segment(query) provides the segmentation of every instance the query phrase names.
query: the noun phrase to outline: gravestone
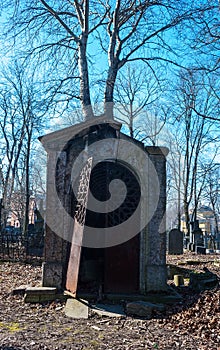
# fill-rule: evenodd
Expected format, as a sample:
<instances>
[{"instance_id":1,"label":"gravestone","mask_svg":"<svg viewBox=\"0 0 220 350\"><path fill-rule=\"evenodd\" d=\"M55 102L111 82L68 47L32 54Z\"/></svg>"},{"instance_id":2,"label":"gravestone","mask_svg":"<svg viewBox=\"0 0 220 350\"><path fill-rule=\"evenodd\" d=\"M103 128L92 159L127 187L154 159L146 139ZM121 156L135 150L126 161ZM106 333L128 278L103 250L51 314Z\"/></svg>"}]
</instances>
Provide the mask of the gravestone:
<instances>
[{"instance_id":1,"label":"gravestone","mask_svg":"<svg viewBox=\"0 0 220 350\"><path fill-rule=\"evenodd\" d=\"M203 246L204 242L203 237L203 233L200 227L199 226L199 222L198 220L194 220L196 221L192 222L192 232L193 242L195 245L196 246Z\"/></svg>"},{"instance_id":2,"label":"gravestone","mask_svg":"<svg viewBox=\"0 0 220 350\"><path fill-rule=\"evenodd\" d=\"M202 246L196 246L195 251L197 254L204 254L205 256L206 252L206 248Z\"/></svg>"},{"instance_id":3,"label":"gravestone","mask_svg":"<svg viewBox=\"0 0 220 350\"><path fill-rule=\"evenodd\" d=\"M175 254L179 255L183 254L183 232L177 229L173 229L169 232L168 237L168 254Z\"/></svg>"}]
</instances>

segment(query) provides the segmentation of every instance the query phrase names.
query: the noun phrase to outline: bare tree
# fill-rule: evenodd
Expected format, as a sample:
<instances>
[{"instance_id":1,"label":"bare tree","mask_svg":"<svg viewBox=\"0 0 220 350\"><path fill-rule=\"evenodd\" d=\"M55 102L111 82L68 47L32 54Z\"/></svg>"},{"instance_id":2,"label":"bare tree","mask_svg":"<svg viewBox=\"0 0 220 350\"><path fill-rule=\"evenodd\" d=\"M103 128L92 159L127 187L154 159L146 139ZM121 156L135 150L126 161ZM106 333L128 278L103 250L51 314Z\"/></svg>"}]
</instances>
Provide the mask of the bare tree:
<instances>
[{"instance_id":1,"label":"bare tree","mask_svg":"<svg viewBox=\"0 0 220 350\"><path fill-rule=\"evenodd\" d=\"M162 135L167 119L167 108L164 107L160 101L159 103L154 106L149 110L145 110L143 114L143 120L140 120L137 126L137 129L135 137L142 142L146 143L146 142L151 144L154 146L162 145L164 143L160 141L162 140Z\"/></svg>"},{"instance_id":2,"label":"bare tree","mask_svg":"<svg viewBox=\"0 0 220 350\"><path fill-rule=\"evenodd\" d=\"M18 162L23 144L24 140L24 127L22 122L20 125L20 120L18 120L17 115L17 106L15 106L10 89L4 89L1 93L0 98L0 102L1 118L0 123L2 143L1 154L2 167L1 171L2 177L2 200L4 208L4 214L2 219L5 224L6 222L7 216L10 210L11 197L14 189L16 173L17 173Z\"/></svg>"},{"instance_id":3,"label":"bare tree","mask_svg":"<svg viewBox=\"0 0 220 350\"><path fill-rule=\"evenodd\" d=\"M220 163L219 165L218 163L213 165L211 169L209 169L206 179L206 184L204 190L204 195L206 199L211 207L213 211L215 223L215 233L217 238L219 234L219 227L220 207Z\"/></svg>"},{"instance_id":4,"label":"bare tree","mask_svg":"<svg viewBox=\"0 0 220 350\"><path fill-rule=\"evenodd\" d=\"M71 1L67 0L52 2L44 0L29 0L21 1L17 0L13 11L11 2L5 2L4 7L7 11L10 7L11 19L11 26L8 31L20 46L26 45L26 50L30 57L35 57L37 66L43 65L47 79L48 96L51 100L56 96L57 101L65 102L69 104L72 99L80 100L84 116L88 119L94 116L91 93L91 78L94 74L95 61L103 59L103 72L97 80L102 81L104 87L103 96L105 116L113 118L114 89L119 70L128 62L140 60L148 65L155 72L154 63L160 61L164 64L169 63L180 65L179 58L175 59L174 53L175 49L171 46L168 33L173 36L173 29L183 22L192 22L196 25L196 20L206 12L217 11L218 7L215 1L206 0L198 3L185 1L181 3L173 0L168 0L160 2L148 0L143 1L139 0L129 1L122 0L112 1L93 0Z\"/></svg>"},{"instance_id":5,"label":"bare tree","mask_svg":"<svg viewBox=\"0 0 220 350\"><path fill-rule=\"evenodd\" d=\"M183 206L182 200L183 198L183 181L182 170L183 166L182 145L178 139L178 135L175 134L170 137L170 134L167 133L168 145L169 149L168 164L167 178L168 186L168 203L172 210L173 215L172 216L172 225L175 224L180 231L181 228L181 218ZM174 128L173 131L174 133Z\"/></svg>"},{"instance_id":6,"label":"bare tree","mask_svg":"<svg viewBox=\"0 0 220 350\"><path fill-rule=\"evenodd\" d=\"M119 73L118 79L115 87L116 91L115 104L115 115L118 120L123 122L128 127L130 136L135 137L140 130L140 124L142 124L141 130L142 132L145 128L143 124L146 118L147 110L149 114L153 109L153 107L158 99L162 93L162 81L160 85L160 83L146 66L140 65L128 65L124 70Z\"/></svg>"},{"instance_id":7,"label":"bare tree","mask_svg":"<svg viewBox=\"0 0 220 350\"><path fill-rule=\"evenodd\" d=\"M2 176L3 192L3 204L5 208L5 221L7 218L8 213L12 210L11 205L13 193L20 193L19 199L22 195L25 199L24 212L24 232L27 232L30 192L30 168L31 150L33 143L34 132L41 126L41 119L44 113L41 105L41 101L38 100L39 96L34 90L33 81L33 76L28 76L28 72L26 71L16 63L13 68L2 76L2 88L0 92L0 132L2 140L2 144L1 155L4 168L1 172Z\"/></svg>"},{"instance_id":8,"label":"bare tree","mask_svg":"<svg viewBox=\"0 0 220 350\"><path fill-rule=\"evenodd\" d=\"M187 230L189 235L190 229L190 223L191 219L195 220L197 216L197 208L204 186L206 177L208 173L208 168L204 168L204 159L209 158L209 168L211 167L217 153L214 151L209 155L210 143L219 141L216 135L217 126L215 122L201 117L200 114L204 114L208 115L211 113L215 114L218 107L218 102L215 97L211 92L206 83L206 73L189 70L187 75L185 72L180 73L180 78L179 85L176 86L176 93L173 100L175 106L173 110L174 124L173 130L177 127L173 141L178 144L178 166L176 166L177 156L174 157L175 162L172 163L174 179L178 193L178 201L182 196L185 217ZM190 205L194 206L193 218L191 218L189 213ZM200 113L195 112L197 109Z\"/></svg>"},{"instance_id":9,"label":"bare tree","mask_svg":"<svg viewBox=\"0 0 220 350\"><path fill-rule=\"evenodd\" d=\"M213 5L214 4L218 5L218 9L207 12L201 13L198 17L197 25L193 29L190 36L187 37L186 33L183 35L190 45L197 53L197 65L203 68L206 68L208 72L219 72L220 66L219 54L220 48L220 31L219 16L220 10L219 1L213 1Z\"/></svg>"}]
</instances>

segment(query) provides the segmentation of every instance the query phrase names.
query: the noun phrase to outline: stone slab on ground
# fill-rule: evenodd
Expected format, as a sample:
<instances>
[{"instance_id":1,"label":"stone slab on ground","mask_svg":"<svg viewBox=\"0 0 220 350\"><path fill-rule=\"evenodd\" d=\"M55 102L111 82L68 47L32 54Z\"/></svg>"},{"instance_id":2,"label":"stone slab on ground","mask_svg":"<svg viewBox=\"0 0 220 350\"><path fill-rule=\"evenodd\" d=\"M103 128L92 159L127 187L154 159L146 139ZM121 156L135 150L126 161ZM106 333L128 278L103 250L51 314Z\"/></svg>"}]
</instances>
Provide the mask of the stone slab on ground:
<instances>
[{"instance_id":1,"label":"stone slab on ground","mask_svg":"<svg viewBox=\"0 0 220 350\"><path fill-rule=\"evenodd\" d=\"M91 310L97 314L101 316L114 317L125 317L126 315L124 311L124 309L122 305L114 304L97 304L91 306Z\"/></svg>"},{"instance_id":2,"label":"stone slab on ground","mask_svg":"<svg viewBox=\"0 0 220 350\"><path fill-rule=\"evenodd\" d=\"M25 294L24 297L24 302L27 303L42 303L49 302L59 299L59 296L55 295L33 295Z\"/></svg>"},{"instance_id":3,"label":"stone slab on ground","mask_svg":"<svg viewBox=\"0 0 220 350\"><path fill-rule=\"evenodd\" d=\"M57 289L53 287L27 287L25 291L24 302L29 303L34 303L41 302L39 303L50 301L52 301L58 298L57 291Z\"/></svg>"},{"instance_id":4,"label":"stone slab on ground","mask_svg":"<svg viewBox=\"0 0 220 350\"><path fill-rule=\"evenodd\" d=\"M130 302L126 304L126 311L128 315L143 317L150 319L152 315L153 310L162 311L166 310L165 309L165 306L162 304L156 304L148 302L142 301L133 301L135 302Z\"/></svg>"},{"instance_id":5,"label":"stone slab on ground","mask_svg":"<svg viewBox=\"0 0 220 350\"><path fill-rule=\"evenodd\" d=\"M190 273L190 277L189 286L194 290L200 291L217 287L219 283L218 280L218 276L215 274L209 271L205 272L197 273L194 272Z\"/></svg>"},{"instance_id":6,"label":"stone slab on ground","mask_svg":"<svg viewBox=\"0 0 220 350\"><path fill-rule=\"evenodd\" d=\"M24 295L26 290L26 289L30 287L30 285L21 285L17 287L16 287L12 290L12 294L15 295Z\"/></svg>"},{"instance_id":7,"label":"stone slab on ground","mask_svg":"<svg viewBox=\"0 0 220 350\"><path fill-rule=\"evenodd\" d=\"M29 287L26 289L26 293L30 294L39 295L44 294L44 295L48 294L52 295L50 294L56 294L57 290L55 287Z\"/></svg>"},{"instance_id":8,"label":"stone slab on ground","mask_svg":"<svg viewBox=\"0 0 220 350\"><path fill-rule=\"evenodd\" d=\"M66 316L77 319L88 319L89 313L89 311L88 302L84 300L69 298L66 303L64 312Z\"/></svg>"}]
</instances>

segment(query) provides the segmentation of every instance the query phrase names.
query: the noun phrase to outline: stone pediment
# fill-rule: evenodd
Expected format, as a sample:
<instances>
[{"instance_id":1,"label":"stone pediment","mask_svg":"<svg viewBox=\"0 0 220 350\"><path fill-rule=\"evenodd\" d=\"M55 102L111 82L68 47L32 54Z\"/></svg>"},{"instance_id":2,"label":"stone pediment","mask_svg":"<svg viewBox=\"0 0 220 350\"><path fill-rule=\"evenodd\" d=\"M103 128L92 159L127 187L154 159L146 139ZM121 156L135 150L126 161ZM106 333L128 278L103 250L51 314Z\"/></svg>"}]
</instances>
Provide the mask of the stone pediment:
<instances>
[{"instance_id":1,"label":"stone pediment","mask_svg":"<svg viewBox=\"0 0 220 350\"><path fill-rule=\"evenodd\" d=\"M109 126L118 131L120 131L121 127L121 123L111 119L107 119L107 118L103 116L101 117L97 117L90 120L85 121L66 128L61 129L39 137L39 140L42 144L46 150L62 150L67 143L68 142L72 139L78 136L81 136L86 134L90 131L93 126L97 126L105 124L109 125Z\"/></svg>"}]
</instances>

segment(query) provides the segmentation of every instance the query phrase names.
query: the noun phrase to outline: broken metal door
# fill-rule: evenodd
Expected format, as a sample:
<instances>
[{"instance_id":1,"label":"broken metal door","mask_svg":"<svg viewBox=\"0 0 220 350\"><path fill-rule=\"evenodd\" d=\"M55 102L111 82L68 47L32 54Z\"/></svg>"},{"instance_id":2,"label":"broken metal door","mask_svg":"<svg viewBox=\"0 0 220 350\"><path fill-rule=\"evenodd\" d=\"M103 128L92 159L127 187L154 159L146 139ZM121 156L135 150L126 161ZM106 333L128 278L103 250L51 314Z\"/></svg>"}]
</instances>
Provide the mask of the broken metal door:
<instances>
[{"instance_id":1,"label":"broken metal door","mask_svg":"<svg viewBox=\"0 0 220 350\"><path fill-rule=\"evenodd\" d=\"M77 196L77 205L76 212L74 218L74 223L72 239L70 255L68 265L66 283L66 289L71 292L75 297L76 295L80 263L81 252L83 236L84 227L86 214L86 210L88 199L89 188L90 178L92 166L92 158L89 158L86 164L82 170L80 175L79 186Z\"/></svg>"}]
</instances>

